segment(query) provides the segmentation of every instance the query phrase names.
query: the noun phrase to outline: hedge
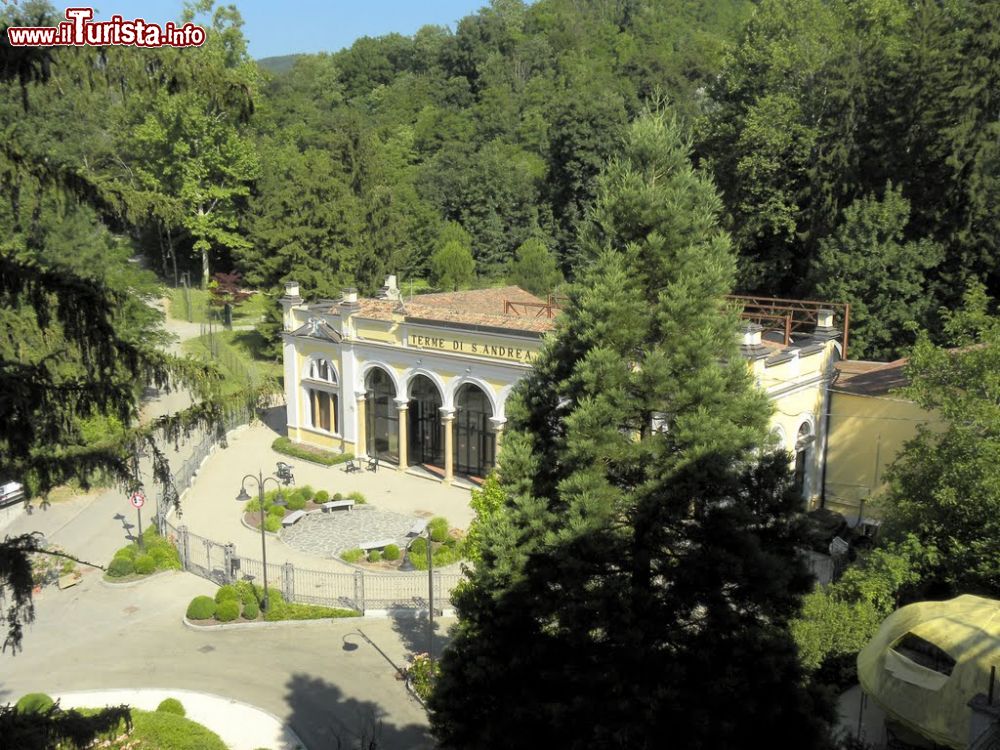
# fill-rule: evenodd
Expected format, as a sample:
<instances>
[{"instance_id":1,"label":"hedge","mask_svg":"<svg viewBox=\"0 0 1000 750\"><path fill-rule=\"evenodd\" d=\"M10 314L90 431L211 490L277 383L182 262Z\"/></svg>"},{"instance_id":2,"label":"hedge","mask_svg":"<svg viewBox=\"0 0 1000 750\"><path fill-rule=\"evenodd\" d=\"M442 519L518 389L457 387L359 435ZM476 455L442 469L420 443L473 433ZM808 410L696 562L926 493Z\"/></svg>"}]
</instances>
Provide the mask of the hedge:
<instances>
[{"instance_id":1,"label":"hedge","mask_svg":"<svg viewBox=\"0 0 1000 750\"><path fill-rule=\"evenodd\" d=\"M330 466L341 464L353 459L353 453L347 452L338 454L297 444L286 437L279 437L272 444L272 450L289 456Z\"/></svg>"},{"instance_id":2,"label":"hedge","mask_svg":"<svg viewBox=\"0 0 1000 750\"><path fill-rule=\"evenodd\" d=\"M16 711L23 714L34 713L43 713L53 706L54 702L52 698L46 694L42 693L28 693L21 697L17 702L15 706Z\"/></svg>"},{"instance_id":3,"label":"hedge","mask_svg":"<svg viewBox=\"0 0 1000 750\"><path fill-rule=\"evenodd\" d=\"M157 566L153 557L149 554L143 554L136 557L134 564L135 573L142 575L148 575L154 572Z\"/></svg>"},{"instance_id":4,"label":"hedge","mask_svg":"<svg viewBox=\"0 0 1000 750\"><path fill-rule=\"evenodd\" d=\"M158 712L167 713L183 717L186 715L186 711L180 701L174 698L166 698L157 706L156 711Z\"/></svg>"},{"instance_id":5,"label":"hedge","mask_svg":"<svg viewBox=\"0 0 1000 750\"><path fill-rule=\"evenodd\" d=\"M240 595L235 586L227 584L220 587L214 597L215 604L220 604L225 601L236 601L240 600Z\"/></svg>"},{"instance_id":6,"label":"hedge","mask_svg":"<svg viewBox=\"0 0 1000 750\"><path fill-rule=\"evenodd\" d=\"M279 597L274 597L273 592L269 602L269 609L265 614L264 620L271 622L285 620L305 620L354 617L360 616L359 612L347 609L325 607L316 605L293 603L288 603Z\"/></svg>"},{"instance_id":7,"label":"hedge","mask_svg":"<svg viewBox=\"0 0 1000 750\"><path fill-rule=\"evenodd\" d=\"M158 534L155 526L150 525L142 533L143 548L139 548L138 543L134 542L116 551L107 569L107 578L120 578L135 574L147 575L160 570L181 570L181 565L177 549L166 539Z\"/></svg>"},{"instance_id":8,"label":"hedge","mask_svg":"<svg viewBox=\"0 0 1000 750\"><path fill-rule=\"evenodd\" d=\"M187 609L186 615L188 619L201 620L210 619L215 615L216 609L216 604L213 598L206 596L197 596L192 600Z\"/></svg>"},{"instance_id":9,"label":"hedge","mask_svg":"<svg viewBox=\"0 0 1000 750\"><path fill-rule=\"evenodd\" d=\"M248 620L255 620L258 618L260 609L257 600L254 598L243 603L243 617Z\"/></svg>"},{"instance_id":10,"label":"hedge","mask_svg":"<svg viewBox=\"0 0 1000 750\"><path fill-rule=\"evenodd\" d=\"M234 600L226 600L216 606L215 619L221 622L230 622L236 620L240 614L240 605L238 601Z\"/></svg>"}]
</instances>

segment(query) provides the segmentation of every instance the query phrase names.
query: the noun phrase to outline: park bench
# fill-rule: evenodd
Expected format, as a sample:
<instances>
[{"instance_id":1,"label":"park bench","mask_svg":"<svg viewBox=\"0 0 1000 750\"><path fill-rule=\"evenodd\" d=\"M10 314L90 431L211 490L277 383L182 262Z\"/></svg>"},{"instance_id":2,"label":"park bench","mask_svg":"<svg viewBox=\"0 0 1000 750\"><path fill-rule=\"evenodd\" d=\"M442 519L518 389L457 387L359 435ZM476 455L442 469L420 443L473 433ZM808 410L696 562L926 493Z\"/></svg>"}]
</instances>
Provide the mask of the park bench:
<instances>
[{"instance_id":1,"label":"park bench","mask_svg":"<svg viewBox=\"0 0 1000 750\"><path fill-rule=\"evenodd\" d=\"M335 510L342 509L351 510L355 504L355 500L349 500L328 501L330 502L321 503L320 506L324 512L331 512Z\"/></svg>"},{"instance_id":2,"label":"park bench","mask_svg":"<svg viewBox=\"0 0 1000 750\"><path fill-rule=\"evenodd\" d=\"M359 548L366 552L375 549L382 549L389 545L395 544L395 539L383 539L379 540L366 542L359 544Z\"/></svg>"},{"instance_id":3,"label":"park bench","mask_svg":"<svg viewBox=\"0 0 1000 750\"><path fill-rule=\"evenodd\" d=\"M360 464L356 459L352 459L345 462L344 467L344 471L347 473L351 473L359 471L361 470Z\"/></svg>"},{"instance_id":4,"label":"park bench","mask_svg":"<svg viewBox=\"0 0 1000 750\"><path fill-rule=\"evenodd\" d=\"M78 584L81 582L81 576L71 573L59 577L58 582L58 587L60 590L65 589Z\"/></svg>"},{"instance_id":5,"label":"park bench","mask_svg":"<svg viewBox=\"0 0 1000 750\"><path fill-rule=\"evenodd\" d=\"M428 519L418 519L408 531L407 536L417 537L424 532L428 523Z\"/></svg>"},{"instance_id":6,"label":"park bench","mask_svg":"<svg viewBox=\"0 0 1000 750\"><path fill-rule=\"evenodd\" d=\"M293 525L306 516L306 512L302 510L298 510L287 514L282 519L282 524L285 528Z\"/></svg>"},{"instance_id":7,"label":"park bench","mask_svg":"<svg viewBox=\"0 0 1000 750\"><path fill-rule=\"evenodd\" d=\"M372 472L377 472L378 467L379 463L378 455L376 454L368 458L367 466L368 470Z\"/></svg>"}]
</instances>

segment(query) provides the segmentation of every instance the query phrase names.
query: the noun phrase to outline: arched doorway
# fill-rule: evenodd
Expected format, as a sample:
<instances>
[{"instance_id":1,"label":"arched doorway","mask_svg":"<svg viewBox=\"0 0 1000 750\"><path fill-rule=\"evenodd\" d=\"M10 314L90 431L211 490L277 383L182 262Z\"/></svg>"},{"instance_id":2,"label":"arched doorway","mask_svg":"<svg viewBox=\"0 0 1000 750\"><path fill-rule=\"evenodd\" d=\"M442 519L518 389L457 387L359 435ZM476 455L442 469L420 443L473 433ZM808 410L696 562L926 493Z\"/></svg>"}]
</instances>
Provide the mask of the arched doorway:
<instances>
[{"instance_id":1,"label":"arched doorway","mask_svg":"<svg viewBox=\"0 0 1000 750\"><path fill-rule=\"evenodd\" d=\"M479 477L485 477L495 465L495 435L490 428L489 419L494 415L488 398L481 388L472 384L465 384L457 391L455 399L455 448L454 465L456 473Z\"/></svg>"},{"instance_id":2,"label":"arched doorway","mask_svg":"<svg viewBox=\"0 0 1000 750\"><path fill-rule=\"evenodd\" d=\"M399 463L399 418L395 402L396 390L392 379L386 371L376 366L370 370L365 379L366 393L366 449L368 455L389 461Z\"/></svg>"},{"instance_id":3,"label":"arched doorway","mask_svg":"<svg viewBox=\"0 0 1000 750\"><path fill-rule=\"evenodd\" d=\"M408 420L409 435L408 456L410 463L425 464L442 467L444 463L444 436L440 413L442 399L439 389L431 379L423 375L417 375L410 381L409 392L410 398Z\"/></svg>"},{"instance_id":4,"label":"arched doorway","mask_svg":"<svg viewBox=\"0 0 1000 750\"><path fill-rule=\"evenodd\" d=\"M811 448L814 440L810 423L805 421L798 430L795 448L794 486L798 496L803 499L808 499L807 477L810 457L812 452Z\"/></svg>"}]
</instances>

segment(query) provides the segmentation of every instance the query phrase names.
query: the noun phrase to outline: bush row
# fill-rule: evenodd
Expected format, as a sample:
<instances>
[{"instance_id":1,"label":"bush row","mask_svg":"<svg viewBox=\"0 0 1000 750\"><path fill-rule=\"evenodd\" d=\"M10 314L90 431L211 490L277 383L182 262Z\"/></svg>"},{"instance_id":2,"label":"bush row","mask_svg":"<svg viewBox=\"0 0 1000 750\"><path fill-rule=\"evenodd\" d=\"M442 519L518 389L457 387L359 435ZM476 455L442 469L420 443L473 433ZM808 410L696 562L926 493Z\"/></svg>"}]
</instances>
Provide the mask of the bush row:
<instances>
[{"instance_id":1,"label":"bush row","mask_svg":"<svg viewBox=\"0 0 1000 750\"><path fill-rule=\"evenodd\" d=\"M263 587L244 581L240 581L234 584L220 587L214 597L204 596L195 597L189 604L186 614L188 619L197 620L215 619L220 622L233 622L241 616L247 620L257 620L260 615L260 604L263 599ZM265 621L300 620L349 617L360 614L352 610L286 602L280 591L268 588L268 610L264 616Z\"/></svg>"},{"instance_id":2,"label":"bush row","mask_svg":"<svg viewBox=\"0 0 1000 750\"><path fill-rule=\"evenodd\" d=\"M338 492L332 495L325 490L315 491L309 484L290 490L283 490L274 489L267 492L264 497L265 531L275 533L281 529L281 519L288 513L304 509L309 501L319 504L332 500L338 501L345 499L344 495ZM252 517L257 516L259 521L260 505L260 499L253 499L247 503L243 511ZM358 505L367 504L364 494L356 491L346 495L347 499L353 500ZM285 505L274 504L280 495L285 501Z\"/></svg>"},{"instance_id":3,"label":"bush row","mask_svg":"<svg viewBox=\"0 0 1000 750\"><path fill-rule=\"evenodd\" d=\"M293 457L322 464L328 466L344 463L354 458L353 454L348 452L342 453L334 453L297 444L286 437L279 437L272 444L272 449L279 453Z\"/></svg>"}]
</instances>

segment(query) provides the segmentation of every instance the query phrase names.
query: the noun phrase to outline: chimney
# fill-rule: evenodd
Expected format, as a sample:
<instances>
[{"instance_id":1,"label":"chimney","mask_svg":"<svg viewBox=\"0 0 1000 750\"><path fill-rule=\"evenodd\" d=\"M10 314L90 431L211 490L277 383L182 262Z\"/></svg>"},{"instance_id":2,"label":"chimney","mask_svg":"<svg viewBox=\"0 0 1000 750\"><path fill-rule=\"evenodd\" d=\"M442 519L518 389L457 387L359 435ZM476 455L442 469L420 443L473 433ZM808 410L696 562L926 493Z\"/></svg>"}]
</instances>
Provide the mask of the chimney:
<instances>
[{"instance_id":1,"label":"chimney","mask_svg":"<svg viewBox=\"0 0 1000 750\"><path fill-rule=\"evenodd\" d=\"M762 344L762 334L763 328L758 324L751 321L745 321L741 327L741 342L740 349L741 353L744 357L753 361L765 358L770 354L770 350Z\"/></svg>"},{"instance_id":2,"label":"chimney","mask_svg":"<svg viewBox=\"0 0 1000 750\"><path fill-rule=\"evenodd\" d=\"M397 301L401 301L401 294L397 284L397 278L395 274L391 274L386 277L385 283L376 296L380 299L384 299Z\"/></svg>"},{"instance_id":3,"label":"chimney","mask_svg":"<svg viewBox=\"0 0 1000 750\"><path fill-rule=\"evenodd\" d=\"M299 282L295 281L289 281L285 283L285 297L294 300L301 300Z\"/></svg>"}]
</instances>

